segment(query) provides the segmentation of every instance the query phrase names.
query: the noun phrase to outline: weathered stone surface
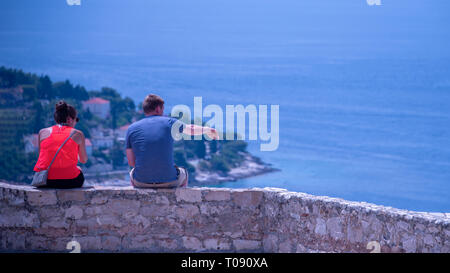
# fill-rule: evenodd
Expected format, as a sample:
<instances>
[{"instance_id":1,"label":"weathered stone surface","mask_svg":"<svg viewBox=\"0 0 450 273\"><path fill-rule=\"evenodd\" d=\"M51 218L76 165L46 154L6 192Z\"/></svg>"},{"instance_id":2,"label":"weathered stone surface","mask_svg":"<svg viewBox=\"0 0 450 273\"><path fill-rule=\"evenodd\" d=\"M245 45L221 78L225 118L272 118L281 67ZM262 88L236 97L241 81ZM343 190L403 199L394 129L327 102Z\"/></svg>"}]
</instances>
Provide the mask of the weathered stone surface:
<instances>
[{"instance_id":1,"label":"weathered stone surface","mask_svg":"<svg viewBox=\"0 0 450 273\"><path fill-rule=\"evenodd\" d=\"M27 198L27 202L32 206L33 206L53 205L57 204L57 199L56 194L54 190L30 190L29 192L28 190L26 194Z\"/></svg>"},{"instance_id":2,"label":"weathered stone surface","mask_svg":"<svg viewBox=\"0 0 450 273\"><path fill-rule=\"evenodd\" d=\"M172 239L160 239L162 240L158 240L160 248L170 251L174 251L181 248L178 244L176 240Z\"/></svg>"},{"instance_id":3,"label":"weathered stone surface","mask_svg":"<svg viewBox=\"0 0 450 273\"><path fill-rule=\"evenodd\" d=\"M321 235L326 235L327 233L326 227L326 223L323 219L319 218L317 218L316 221L316 225L314 231L316 234Z\"/></svg>"},{"instance_id":4,"label":"weathered stone surface","mask_svg":"<svg viewBox=\"0 0 450 273\"><path fill-rule=\"evenodd\" d=\"M416 251L416 238L414 237L410 237L402 242L403 248L407 253L411 253Z\"/></svg>"},{"instance_id":5,"label":"weathered stone surface","mask_svg":"<svg viewBox=\"0 0 450 273\"><path fill-rule=\"evenodd\" d=\"M231 196L230 191L209 191L205 196L205 200L208 201L227 201L231 199Z\"/></svg>"},{"instance_id":6,"label":"weathered stone surface","mask_svg":"<svg viewBox=\"0 0 450 273\"><path fill-rule=\"evenodd\" d=\"M4 198L8 201L8 205L15 206L21 206L25 204L25 195L23 191L12 189L6 189L4 192Z\"/></svg>"},{"instance_id":7,"label":"weathered stone surface","mask_svg":"<svg viewBox=\"0 0 450 273\"><path fill-rule=\"evenodd\" d=\"M198 214L199 214L199 209L197 206L193 205L181 205L181 206L176 208L176 214L179 218L188 219L193 219L191 218Z\"/></svg>"},{"instance_id":8,"label":"weathered stone surface","mask_svg":"<svg viewBox=\"0 0 450 273\"><path fill-rule=\"evenodd\" d=\"M343 225L341 219L338 217L334 217L329 219L326 221L326 229L330 235L333 239L338 240L344 238L344 234L342 230L343 229Z\"/></svg>"},{"instance_id":9,"label":"weathered stone surface","mask_svg":"<svg viewBox=\"0 0 450 273\"><path fill-rule=\"evenodd\" d=\"M57 194L59 201L63 203L63 202L74 201L79 201L77 202L85 201L85 193L87 192L80 190L66 190L64 191L58 191Z\"/></svg>"},{"instance_id":10,"label":"weathered stone surface","mask_svg":"<svg viewBox=\"0 0 450 273\"><path fill-rule=\"evenodd\" d=\"M292 244L289 240L284 242L279 245L279 252L282 253L292 253Z\"/></svg>"},{"instance_id":11,"label":"weathered stone surface","mask_svg":"<svg viewBox=\"0 0 450 273\"><path fill-rule=\"evenodd\" d=\"M199 239L195 237L183 236L182 239L184 248L192 250L203 250L203 247L201 242Z\"/></svg>"},{"instance_id":12,"label":"weathered stone surface","mask_svg":"<svg viewBox=\"0 0 450 273\"><path fill-rule=\"evenodd\" d=\"M102 249L101 238L102 237L96 236L86 236L82 237L75 237L71 240L77 242L80 244L80 248L81 252L90 252Z\"/></svg>"},{"instance_id":13,"label":"weathered stone surface","mask_svg":"<svg viewBox=\"0 0 450 273\"><path fill-rule=\"evenodd\" d=\"M166 196L162 195L160 196L156 196L155 201L156 204L166 205L170 205L170 201L169 200Z\"/></svg>"},{"instance_id":14,"label":"weathered stone surface","mask_svg":"<svg viewBox=\"0 0 450 273\"><path fill-rule=\"evenodd\" d=\"M268 234L270 235L265 235L263 241L264 252L268 252L271 253L278 252L278 236L277 236L273 234Z\"/></svg>"},{"instance_id":15,"label":"weathered stone surface","mask_svg":"<svg viewBox=\"0 0 450 273\"><path fill-rule=\"evenodd\" d=\"M96 223L103 227L122 227L123 225L123 223L117 215L108 215L104 214L106 215L100 215L95 217L95 219ZM94 219L93 217L91 221Z\"/></svg>"},{"instance_id":16,"label":"weathered stone surface","mask_svg":"<svg viewBox=\"0 0 450 273\"><path fill-rule=\"evenodd\" d=\"M108 197L103 195L104 196L95 196L95 197L91 199L91 204L104 204L108 201Z\"/></svg>"},{"instance_id":17,"label":"weathered stone surface","mask_svg":"<svg viewBox=\"0 0 450 273\"><path fill-rule=\"evenodd\" d=\"M450 252L450 218L445 213L423 213L407 211L360 202L352 202L339 199L273 189L244 189L240 190L199 188L146 190L129 187L96 187L92 189L54 190L43 190L21 185L11 185L0 182L0 251L56 251L69 252L66 245L73 240L80 243L81 251L110 251L181 252L186 251L267 252L368 252L366 246L370 241L380 242L382 252Z\"/></svg>"},{"instance_id":18,"label":"weathered stone surface","mask_svg":"<svg viewBox=\"0 0 450 273\"><path fill-rule=\"evenodd\" d=\"M103 236L101 242L102 240L102 249L104 250L113 251L117 251L121 249L122 243L121 239L120 237L112 236Z\"/></svg>"},{"instance_id":19,"label":"weathered stone surface","mask_svg":"<svg viewBox=\"0 0 450 273\"><path fill-rule=\"evenodd\" d=\"M43 228L47 228L62 229L67 229L69 228L69 224L63 219L55 217L56 218L50 218L50 219L43 222L42 225Z\"/></svg>"},{"instance_id":20,"label":"weathered stone surface","mask_svg":"<svg viewBox=\"0 0 450 273\"><path fill-rule=\"evenodd\" d=\"M178 202L182 201L195 203L196 202L201 202L202 200L202 194L201 190L197 189L185 188L177 188L175 192L176 198L176 199Z\"/></svg>"},{"instance_id":21,"label":"weathered stone surface","mask_svg":"<svg viewBox=\"0 0 450 273\"><path fill-rule=\"evenodd\" d=\"M40 223L39 219L37 214L31 213L25 210L16 209L15 207L8 207L0 209L0 227L11 227L15 228L22 227L38 227Z\"/></svg>"},{"instance_id":22,"label":"weathered stone surface","mask_svg":"<svg viewBox=\"0 0 450 273\"><path fill-rule=\"evenodd\" d=\"M261 247L261 243L260 241L250 240L245 240L237 239L232 241L235 248L237 251L248 250L259 250Z\"/></svg>"},{"instance_id":23,"label":"weathered stone surface","mask_svg":"<svg viewBox=\"0 0 450 273\"><path fill-rule=\"evenodd\" d=\"M217 238L212 238L204 240L204 245L207 250L230 250L230 247L231 245L229 241L225 239Z\"/></svg>"},{"instance_id":24,"label":"weathered stone surface","mask_svg":"<svg viewBox=\"0 0 450 273\"><path fill-rule=\"evenodd\" d=\"M143 205L140 210L140 213L144 216L149 217L164 216L170 214L174 209L174 207L167 205L151 205L149 206Z\"/></svg>"},{"instance_id":25,"label":"weathered stone surface","mask_svg":"<svg viewBox=\"0 0 450 273\"><path fill-rule=\"evenodd\" d=\"M233 192L232 194L234 203L241 207L254 207L258 206L261 202L263 198L263 192L259 191L243 191L241 192Z\"/></svg>"},{"instance_id":26,"label":"weathered stone surface","mask_svg":"<svg viewBox=\"0 0 450 273\"><path fill-rule=\"evenodd\" d=\"M76 206L72 206L66 210L65 216L66 218L75 219L81 219L83 215L83 211L80 207Z\"/></svg>"},{"instance_id":27,"label":"weathered stone surface","mask_svg":"<svg viewBox=\"0 0 450 273\"><path fill-rule=\"evenodd\" d=\"M132 250L145 250L154 249L155 247L155 240L148 235L138 235L134 236L129 236L130 244L126 247Z\"/></svg>"},{"instance_id":28,"label":"weathered stone surface","mask_svg":"<svg viewBox=\"0 0 450 273\"><path fill-rule=\"evenodd\" d=\"M118 199L110 199L106 205L105 205L110 212L123 215L129 212L133 213L137 213L139 211L140 203L140 202L136 200Z\"/></svg>"}]
</instances>

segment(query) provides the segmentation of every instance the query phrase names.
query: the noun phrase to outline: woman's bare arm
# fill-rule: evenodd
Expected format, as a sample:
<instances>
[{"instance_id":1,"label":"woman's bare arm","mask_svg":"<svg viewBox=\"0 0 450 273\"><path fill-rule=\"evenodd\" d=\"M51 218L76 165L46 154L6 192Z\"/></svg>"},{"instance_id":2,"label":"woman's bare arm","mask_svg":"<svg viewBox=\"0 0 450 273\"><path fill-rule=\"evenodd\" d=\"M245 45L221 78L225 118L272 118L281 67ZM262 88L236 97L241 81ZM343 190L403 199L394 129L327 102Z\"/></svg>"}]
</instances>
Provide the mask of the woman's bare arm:
<instances>
[{"instance_id":1,"label":"woman's bare arm","mask_svg":"<svg viewBox=\"0 0 450 273\"><path fill-rule=\"evenodd\" d=\"M79 155L78 153L80 163L84 164L87 162L88 158L86 150L85 139L85 137L82 131L76 130L75 134L72 137L72 138L79 146Z\"/></svg>"},{"instance_id":2,"label":"woman's bare arm","mask_svg":"<svg viewBox=\"0 0 450 273\"><path fill-rule=\"evenodd\" d=\"M41 141L42 141L47 138L51 135L52 129L51 127L47 128L44 128L39 131L38 136L38 154L40 154L40 147Z\"/></svg>"}]
</instances>

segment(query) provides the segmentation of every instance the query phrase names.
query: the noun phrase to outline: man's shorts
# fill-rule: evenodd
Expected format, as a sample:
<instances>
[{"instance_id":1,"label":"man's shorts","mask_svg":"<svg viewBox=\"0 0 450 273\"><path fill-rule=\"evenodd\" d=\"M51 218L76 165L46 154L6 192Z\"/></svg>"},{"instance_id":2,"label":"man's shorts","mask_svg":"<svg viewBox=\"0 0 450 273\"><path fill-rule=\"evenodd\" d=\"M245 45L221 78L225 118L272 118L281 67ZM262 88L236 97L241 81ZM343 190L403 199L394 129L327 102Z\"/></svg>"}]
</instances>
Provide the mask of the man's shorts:
<instances>
[{"instance_id":1,"label":"man's shorts","mask_svg":"<svg viewBox=\"0 0 450 273\"><path fill-rule=\"evenodd\" d=\"M178 169L178 174L177 179L169 182L155 183L148 183L140 182L134 179L133 180L134 168L130 171L130 179L132 186L136 187L137 188L169 188L180 187L180 185L186 185L188 180L188 173L186 169L182 167L174 166Z\"/></svg>"}]
</instances>

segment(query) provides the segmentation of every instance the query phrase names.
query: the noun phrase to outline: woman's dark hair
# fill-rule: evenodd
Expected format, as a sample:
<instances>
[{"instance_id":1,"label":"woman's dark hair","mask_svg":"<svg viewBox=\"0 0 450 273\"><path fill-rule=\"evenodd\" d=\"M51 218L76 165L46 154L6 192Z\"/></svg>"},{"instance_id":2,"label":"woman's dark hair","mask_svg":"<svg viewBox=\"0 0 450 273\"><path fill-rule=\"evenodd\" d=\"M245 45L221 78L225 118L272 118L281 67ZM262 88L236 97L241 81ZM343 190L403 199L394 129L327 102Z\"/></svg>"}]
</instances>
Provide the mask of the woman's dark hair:
<instances>
[{"instance_id":1,"label":"woman's dark hair","mask_svg":"<svg viewBox=\"0 0 450 273\"><path fill-rule=\"evenodd\" d=\"M64 101L60 101L56 104L55 109L54 118L57 124L58 123L66 123L69 116L73 119L75 119L77 115L77 112L75 108Z\"/></svg>"}]
</instances>

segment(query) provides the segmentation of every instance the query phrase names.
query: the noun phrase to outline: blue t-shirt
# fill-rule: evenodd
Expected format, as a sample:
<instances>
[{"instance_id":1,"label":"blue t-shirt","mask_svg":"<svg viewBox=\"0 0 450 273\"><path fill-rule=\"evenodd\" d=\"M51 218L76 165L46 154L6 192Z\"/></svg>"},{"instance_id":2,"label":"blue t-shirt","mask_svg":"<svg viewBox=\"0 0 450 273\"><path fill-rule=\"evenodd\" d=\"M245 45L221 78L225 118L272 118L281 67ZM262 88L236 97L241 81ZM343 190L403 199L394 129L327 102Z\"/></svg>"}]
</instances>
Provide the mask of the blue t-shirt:
<instances>
[{"instance_id":1,"label":"blue t-shirt","mask_svg":"<svg viewBox=\"0 0 450 273\"><path fill-rule=\"evenodd\" d=\"M171 132L173 123L178 122L177 126L180 126L179 132L181 133L185 124L177 119L165 116L157 116L156 115L146 117L130 125L127 131L126 138L126 149L132 148L136 159L135 163L134 177L137 181L145 183L164 182L172 181L177 179L177 172L174 166L173 153L173 138Z\"/></svg>"}]
</instances>

